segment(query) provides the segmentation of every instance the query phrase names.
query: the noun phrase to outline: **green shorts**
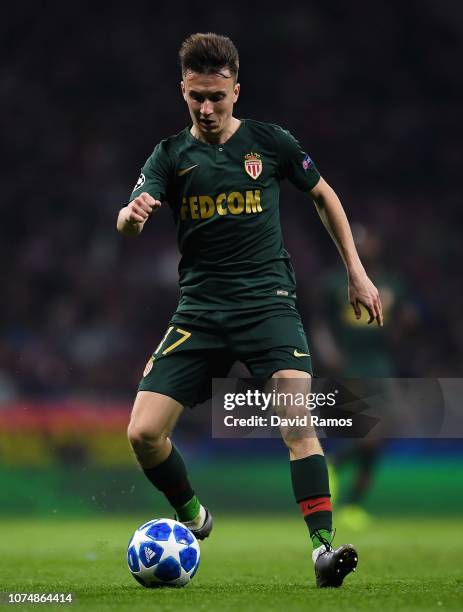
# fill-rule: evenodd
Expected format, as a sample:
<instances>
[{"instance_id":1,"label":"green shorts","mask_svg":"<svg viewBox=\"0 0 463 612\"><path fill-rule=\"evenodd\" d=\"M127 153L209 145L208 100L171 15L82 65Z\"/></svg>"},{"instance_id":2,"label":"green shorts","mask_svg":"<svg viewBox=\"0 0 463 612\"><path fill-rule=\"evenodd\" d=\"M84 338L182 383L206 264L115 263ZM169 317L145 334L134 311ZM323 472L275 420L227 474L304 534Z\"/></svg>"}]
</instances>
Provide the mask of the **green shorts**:
<instances>
[{"instance_id":1,"label":"green shorts","mask_svg":"<svg viewBox=\"0 0 463 612\"><path fill-rule=\"evenodd\" d=\"M166 332L147 364L138 390L157 392L171 397L183 405L191 407L210 398L212 378L225 378L234 362L239 361L245 364L253 378L268 379L278 370L287 369L298 370L312 374L311 361L307 340L299 313L295 307L285 304L272 307L241 311L198 311L175 313L170 321Z\"/></svg>"}]
</instances>

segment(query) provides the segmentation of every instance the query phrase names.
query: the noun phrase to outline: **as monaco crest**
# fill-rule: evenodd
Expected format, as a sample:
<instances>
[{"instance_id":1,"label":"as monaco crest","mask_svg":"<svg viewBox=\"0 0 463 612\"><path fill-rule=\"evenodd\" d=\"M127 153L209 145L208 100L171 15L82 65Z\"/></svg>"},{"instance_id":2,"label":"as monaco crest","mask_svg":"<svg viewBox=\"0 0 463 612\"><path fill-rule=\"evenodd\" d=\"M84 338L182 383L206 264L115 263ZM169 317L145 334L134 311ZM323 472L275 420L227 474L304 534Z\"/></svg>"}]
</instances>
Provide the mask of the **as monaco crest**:
<instances>
[{"instance_id":1,"label":"as monaco crest","mask_svg":"<svg viewBox=\"0 0 463 612\"><path fill-rule=\"evenodd\" d=\"M245 169L248 175L255 180L259 177L262 171L263 165L259 154L255 153L250 153L245 155L245 159L244 163Z\"/></svg>"}]
</instances>

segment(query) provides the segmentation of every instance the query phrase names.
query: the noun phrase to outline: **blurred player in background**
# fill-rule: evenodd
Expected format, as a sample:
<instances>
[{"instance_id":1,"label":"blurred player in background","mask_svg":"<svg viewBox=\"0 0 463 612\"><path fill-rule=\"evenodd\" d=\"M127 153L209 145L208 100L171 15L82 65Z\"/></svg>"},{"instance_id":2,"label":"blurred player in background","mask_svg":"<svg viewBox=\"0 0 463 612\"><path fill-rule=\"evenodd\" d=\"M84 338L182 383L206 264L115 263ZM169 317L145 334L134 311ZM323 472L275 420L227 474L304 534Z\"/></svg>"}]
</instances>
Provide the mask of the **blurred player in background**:
<instances>
[{"instance_id":1,"label":"blurred player in background","mask_svg":"<svg viewBox=\"0 0 463 612\"><path fill-rule=\"evenodd\" d=\"M416 323L417 313L409 297L405 282L397 272L390 271L384 263L384 253L381 238L372 229L355 224L353 231L359 254L370 272L374 277L380 291L384 317L394 320L394 332L386 334L383 327L362 325L347 306L344 295L345 278L337 269L328 271L318 296L313 337L313 342L321 362L322 369L330 376L340 376L350 378L396 378L399 374L393 354L394 336L406 333ZM364 439L366 440L335 441L333 451L328 453L329 458L332 495L335 499L338 520L352 529L360 530L368 526L371 519L363 507L366 496L374 480L375 471L379 463L385 443L383 439ZM354 469L347 488L342 495L337 485L338 477L349 468ZM376 383L375 392L379 389Z\"/></svg>"},{"instance_id":2,"label":"blurred player in background","mask_svg":"<svg viewBox=\"0 0 463 612\"><path fill-rule=\"evenodd\" d=\"M211 378L225 377L234 361L244 362L254 378L287 380L294 392L308 390L312 369L309 348L296 303L295 276L283 243L279 218L279 182L286 178L314 201L319 215L335 243L346 266L349 299L356 317L360 317L360 303L367 308L370 323L382 324L382 311L378 291L370 280L358 256L345 213L336 194L319 173L313 161L290 133L275 125L235 117L232 111L240 93L238 52L229 38L212 34L194 34L183 42L180 52L182 75L181 90L193 124L158 144L144 166L127 205L118 212L117 229L124 235L139 235L151 215L167 201L176 222L181 260L179 265L180 301L165 334L146 366L133 409L127 435L144 473L154 486L165 494L179 518L202 540L212 530L212 516L192 489L183 458L169 437L184 406L192 407L211 396ZM340 586L345 576L357 567L357 553L350 544L333 549L332 515L327 467L321 446L316 437L295 438L281 431L289 452L293 490L310 532L318 586Z\"/></svg>"}]
</instances>

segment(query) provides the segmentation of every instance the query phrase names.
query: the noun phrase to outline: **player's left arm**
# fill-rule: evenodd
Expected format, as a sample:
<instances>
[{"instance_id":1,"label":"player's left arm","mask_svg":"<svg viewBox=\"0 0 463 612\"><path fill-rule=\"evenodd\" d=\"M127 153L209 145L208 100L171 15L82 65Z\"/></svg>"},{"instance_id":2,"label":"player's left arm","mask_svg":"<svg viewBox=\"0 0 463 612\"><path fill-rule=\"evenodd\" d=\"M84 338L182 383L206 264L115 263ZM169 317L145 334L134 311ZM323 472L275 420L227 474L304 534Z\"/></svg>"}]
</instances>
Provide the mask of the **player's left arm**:
<instances>
[{"instance_id":1,"label":"player's left arm","mask_svg":"<svg viewBox=\"0 0 463 612\"><path fill-rule=\"evenodd\" d=\"M323 223L336 245L346 267L348 279L348 292L349 300L353 308L356 318L361 319L360 303L366 308L369 314L368 325L375 320L379 326L383 326L383 318L381 300L377 289L368 276L359 258L347 217L340 201L336 193L321 176L316 185L309 191L309 195L313 199L318 213Z\"/></svg>"}]
</instances>

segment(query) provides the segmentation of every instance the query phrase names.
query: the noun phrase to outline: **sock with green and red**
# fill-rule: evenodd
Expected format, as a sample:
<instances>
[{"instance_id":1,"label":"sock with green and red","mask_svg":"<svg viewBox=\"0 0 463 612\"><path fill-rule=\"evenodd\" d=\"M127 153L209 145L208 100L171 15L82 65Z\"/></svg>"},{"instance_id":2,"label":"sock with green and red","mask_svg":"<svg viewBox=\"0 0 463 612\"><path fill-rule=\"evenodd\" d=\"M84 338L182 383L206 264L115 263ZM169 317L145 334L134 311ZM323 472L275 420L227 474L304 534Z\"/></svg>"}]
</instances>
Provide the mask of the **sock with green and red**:
<instances>
[{"instance_id":1,"label":"sock with green and red","mask_svg":"<svg viewBox=\"0 0 463 612\"><path fill-rule=\"evenodd\" d=\"M312 455L307 457L290 461L291 477L295 498L300 507L309 530L310 535L314 549L322 545L324 540L330 542L332 529L332 513L327 465L324 455Z\"/></svg>"},{"instance_id":2,"label":"sock with green and red","mask_svg":"<svg viewBox=\"0 0 463 612\"><path fill-rule=\"evenodd\" d=\"M200 503L191 486L184 461L178 450L172 444L172 450L168 457L160 464L152 468L143 468L144 473L153 485L164 494L169 502L175 510L179 521L183 522L190 521L196 518L200 511Z\"/></svg>"}]
</instances>

